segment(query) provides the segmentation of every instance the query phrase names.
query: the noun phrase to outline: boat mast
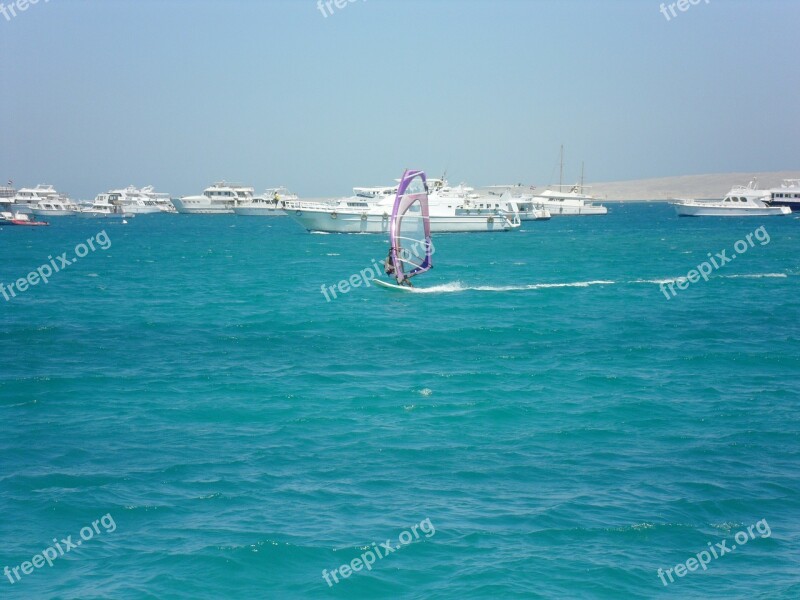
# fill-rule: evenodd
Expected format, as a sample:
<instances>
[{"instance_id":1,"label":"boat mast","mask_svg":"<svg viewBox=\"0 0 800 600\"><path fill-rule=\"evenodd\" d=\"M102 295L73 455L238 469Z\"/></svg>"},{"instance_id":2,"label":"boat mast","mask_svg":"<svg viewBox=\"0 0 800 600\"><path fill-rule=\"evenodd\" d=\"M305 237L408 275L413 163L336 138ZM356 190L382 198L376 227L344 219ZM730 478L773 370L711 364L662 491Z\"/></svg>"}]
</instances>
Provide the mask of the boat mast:
<instances>
[{"instance_id":1,"label":"boat mast","mask_svg":"<svg viewBox=\"0 0 800 600\"><path fill-rule=\"evenodd\" d=\"M560 150L560 169L559 187L560 189L563 185L563 170L564 150L563 145L562 143Z\"/></svg>"},{"instance_id":2,"label":"boat mast","mask_svg":"<svg viewBox=\"0 0 800 600\"><path fill-rule=\"evenodd\" d=\"M580 192L581 194L583 193L584 185L584 163L582 160L581 169Z\"/></svg>"}]
</instances>

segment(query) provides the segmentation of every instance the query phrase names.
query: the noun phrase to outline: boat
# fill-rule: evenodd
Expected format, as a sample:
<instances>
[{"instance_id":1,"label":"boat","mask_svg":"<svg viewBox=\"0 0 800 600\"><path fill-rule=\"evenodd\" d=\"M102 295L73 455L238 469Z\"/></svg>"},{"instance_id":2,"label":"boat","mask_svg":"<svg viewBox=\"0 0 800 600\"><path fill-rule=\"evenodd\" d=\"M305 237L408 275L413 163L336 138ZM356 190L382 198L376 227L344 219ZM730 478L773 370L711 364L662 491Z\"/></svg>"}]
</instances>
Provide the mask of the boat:
<instances>
[{"instance_id":1,"label":"boat","mask_svg":"<svg viewBox=\"0 0 800 600\"><path fill-rule=\"evenodd\" d=\"M773 188L769 190L770 196L766 203L771 206L787 206L794 212L800 212L800 179L784 179L780 188Z\"/></svg>"},{"instance_id":2,"label":"boat","mask_svg":"<svg viewBox=\"0 0 800 600\"><path fill-rule=\"evenodd\" d=\"M9 211L0 212L0 226L33 226L37 227L50 225L48 222L42 221L36 221L31 219L29 215L21 212L13 213Z\"/></svg>"},{"instance_id":3,"label":"boat","mask_svg":"<svg viewBox=\"0 0 800 600\"><path fill-rule=\"evenodd\" d=\"M533 196L534 185L525 190L521 185L497 185L488 187L488 196L502 196L506 191L510 192L511 196L510 200L517 205L520 221L550 220L552 216L542 203L536 201Z\"/></svg>"},{"instance_id":4,"label":"boat","mask_svg":"<svg viewBox=\"0 0 800 600\"><path fill-rule=\"evenodd\" d=\"M111 203L109 194L99 194L91 206L83 209L76 215L82 218L105 219L125 219L133 217L135 214L125 211L120 203Z\"/></svg>"},{"instance_id":5,"label":"boat","mask_svg":"<svg viewBox=\"0 0 800 600\"><path fill-rule=\"evenodd\" d=\"M678 216L696 217L701 216L722 216L729 217L752 216L783 216L791 213L791 208L783 205L777 206L771 206L766 203L770 198L770 191L758 189L755 178L746 186L734 186L721 200L707 201L699 201L695 199L683 199L671 203Z\"/></svg>"},{"instance_id":6,"label":"boat","mask_svg":"<svg viewBox=\"0 0 800 600\"><path fill-rule=\"evenodd\" d=\"M584 186L584 172L582 163L580 182L573 185L563 185L563 172L564 156L563 145L561 147L559 186L551 185L542 192L532 196L532 202L540 206L549 212L551 216L572 216L605 215L609 212L605 206L595 203L595 198L585 192L590 187Z\"/></svg>"},{"instance_id":7,"label":"boat","mask_svg":"<svg viewBox=\"0 0 800 600\"><path fill-rule=\"evenodd\" d=\"M166 212L175 212L168 194L154 193L152 185L139 189L132 185L122 189L111 190L98 196L96 200L103 200L103 204L107 203L121 207L122 211L131 215L150 214L156 214Z\"/></svg>"},{"instance_id":8,"label":"boat","mask_svg":"<svg viewBox=\"0 0 800 600\"><path fill-rule=\"evenodd\" d=\"M353 189L354 195L363 198L380 199L384 197L393 197L396 195L399 186L391 186L387 187L354 187Z\"/></svg>"},{"instance_id":9,"label":"boat","mask_svg":"<svg viewBox=\"0 0 800 600\"><path fill-rule=\"evenodd\" d=\"M376 204L370 204L356 198L346 198L330 203L295 202L287 204L287 213L309 231L335 233L388 233L390 224L390 206L383 202ZM437 233L490 232L508 231L519 227L520 223L518 215L501 209L482 209L464 208L463 205L431 202L429 206L431 227L432 231Z\"/></svg>"},{"instance_id":10,"label":"boat","mask_svg":"<svg viewBox=\"0 0 800 600\"><path fill-rule=\"evenodd\" d=\"M584 186L578 184L571 186L552 186L543 192L532 197L531 202L546 210L552 216L572 216L605 215L609 212L605 206L594 203L594 198L590 195L586 194Z\"/></svg>"},{"instance_id":11,"label":"boat","mask_svg":"<svg viewBox=\"0 0 800 600\"><path fill-rule=\"evenodd\" d=\"M222 182L215 183L204 190L203 195L187 196L177 199L171 199L178 213L185 214L233 214L235 207L241 204L248 204L252 201L254 194L254 188L236 184Z\"/></svg>"},{"instance_id":12,"label":"boat","mask_svg":"<svg viewBox=\"0 0 800 600\"><path fill-rule=\"evenodd\" d=\"M153 186L146 186L139 191L146 205L151 206L155 206L163 213L175 213L177 212L171 200L170 194L166 193L159 193L155 192Z\"/></svg>"},{"instance_id":13,"label":"boat","mask_svg":"<svg viewBox=\"0 0 800 600\"><path fill-rule=\"evenodd\" d=\"M530 221L549 220L553 217L549 210L542 205L536 202L531 198L530 199L522 197L523 198L512 198L516 203L519 209L519 217L521 221Z\"/></svg>"},{"instance_id":14,"label":"boat","mask_svg":"<svg viewBox=\"0 0 800 600\"><path fill-rule=\"evenodd\" d=\"M15 212L19 212L27 214L31 214L33 208L40 204L40 202L44 202L60 200L61 197L51 184L39 184L33 188L22 188L17 191L13 198L13 208Z\"/></svg>"},{"instance_id":15,"label":"boat","mask_svg":"<svg viewBox=\"0 0 800 600\"><path fill-rule=\"evenodd\" d=\"M60 217L75 216L80 212L80 208L66 197L60 197L53 199L41 200L30 209L32 214L37 217Z\"/></svg>"},{"instance_id":16,"label":"boat","mask_svg":"<svg viewBox=\"0 0 800 600\"><path fill-rule=\"evenodd\" d=\"M234 207L234 213L243 216L287 216L284 208L286 202L291 202L299 200L298 196L293 194L283 187L267 189L263 195L253 197L250 202L239 204Z\"/></svg>"},{"instance_id":17,"label":"boat","mask_svg":"<svg viewBox=\"0 0 800 600\"><path fill-rule=\"evenodd\" d=\"M412 289L411 279L431 269L433 249L431 238L431 221L427 182L424 171L406 170L401 181L393 204L389 229L390 249L384 265L386 274L395 281L397 285L376 279L375 283L382 287L405 291Z\"/></svg>"},{"instance_id":18,"label":"boat","mask_svg":"<svg viewBox=\"0 0 800 600\"><path fill-rule=\"evenodd\" d=\"M17 191L13 186L13 181L9 180L6 186L0 186L0 204L8 204L12 203Z\"/></svg>"},{"instance_id":19,"label":"boat","mask_svg":"<svg viewBox=\"0 0 800 600\"><path fill-rule=\"evenodd\" d=\"M472 193L472 189L463 185L452 187L444 180L428 180L428 200L431 231L437 233L492 232L510 231L520 226L518 209L509 196L493 202L481 201L479 196ZM298 201L286 203L286 213L309 231L333 233L388 233L395 196L380 193L370 196L363 194L326 202L310 202ZM388 187L381 190L399 189ZM368 188L353 188L363 190Z\"/></svg>"}]
</instances>

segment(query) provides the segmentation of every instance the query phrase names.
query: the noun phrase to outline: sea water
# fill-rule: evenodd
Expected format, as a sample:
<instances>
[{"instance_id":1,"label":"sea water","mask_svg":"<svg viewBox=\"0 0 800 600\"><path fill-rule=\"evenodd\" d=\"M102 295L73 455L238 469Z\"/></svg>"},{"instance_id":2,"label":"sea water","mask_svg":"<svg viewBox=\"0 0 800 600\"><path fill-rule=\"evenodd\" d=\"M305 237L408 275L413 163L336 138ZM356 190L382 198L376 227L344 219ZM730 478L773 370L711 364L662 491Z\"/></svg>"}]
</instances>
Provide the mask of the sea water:
<instances>
[{"instance_id":1,"label":"sea water","mask_svg":"<svg viewBox=\"0 0 800 600\"><path fill-rule=\"evenodd\" d=\"M0 227L0 282L8 285L67 253L72 263L6 300L0 295L0 570L1 598L800 598L800 219L786 218L678 219L666 204L612 204L609 215L525 223L519 232L436 235L433 271L417 278L417 293L400 293L365 285L337 287L387 255L386 235L310 235L288 218L169 215L138 216L125 224L54 217L50 228ZM706 279L678 280L723 251L728 259ZM687 561L718 547L726 546L702 566ZM86 245L104 231L110 247ZM770 239L751 235L762 226Z\"/></svg>"}]
</instances>

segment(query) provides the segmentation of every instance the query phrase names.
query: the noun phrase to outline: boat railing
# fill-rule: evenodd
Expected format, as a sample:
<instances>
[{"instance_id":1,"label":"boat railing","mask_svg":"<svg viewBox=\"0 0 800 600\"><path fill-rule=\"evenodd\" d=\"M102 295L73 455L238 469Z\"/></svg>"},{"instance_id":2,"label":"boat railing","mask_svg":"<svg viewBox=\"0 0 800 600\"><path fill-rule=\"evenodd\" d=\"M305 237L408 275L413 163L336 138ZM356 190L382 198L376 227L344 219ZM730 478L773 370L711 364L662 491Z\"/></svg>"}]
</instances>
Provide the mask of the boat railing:
<instances>
[{"instance_id":1,"label":"boat railing","mask_svg":"<svg viewBox=\"0 0 800 600\"><path fill-rule=\"evenodd\" d=\"M317 201L299 200L288 200L284 202L284 208L291 210L320 210L318 209L328 210L338 205L338 200Z\"/></svg>"}]
</instances>

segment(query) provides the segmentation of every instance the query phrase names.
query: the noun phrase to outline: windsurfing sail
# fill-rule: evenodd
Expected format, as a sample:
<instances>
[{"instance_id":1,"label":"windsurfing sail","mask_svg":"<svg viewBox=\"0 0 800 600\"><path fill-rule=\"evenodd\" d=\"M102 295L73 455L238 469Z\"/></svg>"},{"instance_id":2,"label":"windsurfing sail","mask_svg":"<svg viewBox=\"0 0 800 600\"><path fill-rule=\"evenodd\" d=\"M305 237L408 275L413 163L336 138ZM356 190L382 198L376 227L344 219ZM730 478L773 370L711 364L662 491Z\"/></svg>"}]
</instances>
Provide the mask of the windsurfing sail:
<instances>
[{"instance_id":1,"label":"windsurfing sail","mask_svg":"<svg viewBox=\"0 0 800 600\"><path fill-rule=\"evenodd\" d=\"M400 285L409 285L409 279L432 268L432 257L433 249L430 232L430 221L427 180L424 172L417 170L406 170L401 180L397 192L390 221L390 240L391 246L387 262L387 273L394 277Z\"/></svg>"}]
</instances>

